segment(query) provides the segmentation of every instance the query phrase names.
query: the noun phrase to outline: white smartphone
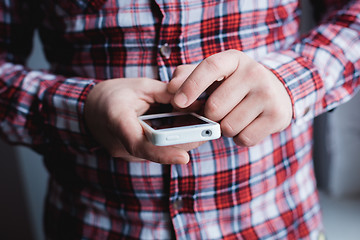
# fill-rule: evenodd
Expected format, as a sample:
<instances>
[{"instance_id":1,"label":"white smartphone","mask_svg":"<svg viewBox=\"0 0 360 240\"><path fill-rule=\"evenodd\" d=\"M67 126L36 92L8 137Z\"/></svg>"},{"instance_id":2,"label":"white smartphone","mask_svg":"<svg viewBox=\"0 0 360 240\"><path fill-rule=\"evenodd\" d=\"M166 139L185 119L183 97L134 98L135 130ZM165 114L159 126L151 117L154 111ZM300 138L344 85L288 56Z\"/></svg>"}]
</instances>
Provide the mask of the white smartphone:
<instances>
[{"instance_id":1,"label":"white smartphone","mask_svg":"<svg viewBox=\"0 0 360 240\"><path fill-rule=\"evenodd\" d=\"M140 122L144 129L146 135L149 141L158 146L164 146L187 143L194 142L211 140L219 138L221 135L220 125L217 123L195 113L187 113L175 112L173 113L168 113L145 115L139 117Z\"/></svg>"}]
</instances>

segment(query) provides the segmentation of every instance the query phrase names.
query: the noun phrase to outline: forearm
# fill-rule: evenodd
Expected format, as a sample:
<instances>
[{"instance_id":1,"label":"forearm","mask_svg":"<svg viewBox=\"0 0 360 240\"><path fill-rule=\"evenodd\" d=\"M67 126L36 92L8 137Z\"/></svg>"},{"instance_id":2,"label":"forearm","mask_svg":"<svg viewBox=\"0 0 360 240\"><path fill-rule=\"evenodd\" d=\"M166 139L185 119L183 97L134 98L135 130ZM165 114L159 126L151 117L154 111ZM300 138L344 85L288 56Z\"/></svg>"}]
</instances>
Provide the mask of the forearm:
<instances>
[{"instance_id":1,"label":"forearm","mask_svg":"<svg viewBox=\"0 0 360 240\"><path fill-rule=\"evenodd\" d=\"M67 78L39 71L33 71L26 69L21 65L16 65L11 63L3 62L0 66L0 116L1 124L0 131L3 138L12 143L27 145L38 151L42 151L50 145L70 151L89 151L93 143L85 128L83 115L85 99L90 89L95 85L96 81L88 79L72 78Z\"/></svg>"},{"instance_id":2,"label":"forearm","mask_svg":"<svg viewBox=\"0 0 360 240\"><path fill-rule=\"evenodd\" d=\"M325 20L308 34L289 48L282 51L269 54L266 58L262 59L261 62L275 73L279 79L283 81L292 99L293 104L294 118L295 121L302 121L311 119L320 114L331 109L348 100L359 89L360 57L360 1L358 0L348 5L342 10L328 14Z\"/></svg>"}]
</instances>

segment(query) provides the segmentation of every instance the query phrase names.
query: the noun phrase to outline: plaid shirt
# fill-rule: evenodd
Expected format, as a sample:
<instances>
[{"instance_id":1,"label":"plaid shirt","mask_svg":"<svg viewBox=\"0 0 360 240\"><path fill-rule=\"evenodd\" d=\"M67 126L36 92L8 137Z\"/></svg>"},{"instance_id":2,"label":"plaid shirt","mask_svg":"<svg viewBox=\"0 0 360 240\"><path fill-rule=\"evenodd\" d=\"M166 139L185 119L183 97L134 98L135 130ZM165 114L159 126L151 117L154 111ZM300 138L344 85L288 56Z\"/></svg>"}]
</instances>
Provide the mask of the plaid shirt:
<instances>
[{"instance_id":1,"label":"plaid shirt","mask_svg":"<svg viewBox=\"0 0 360 240\"><path fill-rule=\"evenodd\" d=\"M3 0L0 4L0 116L2 137L12 143L27 145L43 155L51 177L45 215L45 230L49 239L246 239L316 239L322 229L321 216L312 163L312 119L348 100L358 90L360 67L360 0L352 1L347 4L340 0L324 1L322 22L305 36L299 37L300 4L297 0L270 1L262 0L229 0L225 1L197 0L40 0ZM150 162L130 163L118 158L111 158L90 136L85 126L83 116L84 102L89 91L97 83L107 79L123 77L146 77L169 81L176 65L198 63L206 57L227 49L241 50L270 69L285 85L292 100L294 113L292 124L284 131L269 136L256 146L248 148L236 146L231 138L219 138L191 151L191 161L186 165L162 165ZM24 63L30 51L33 28L38 28L51 69L47 71L33 71L25 68Z\"/></svg>"}]
</instances>

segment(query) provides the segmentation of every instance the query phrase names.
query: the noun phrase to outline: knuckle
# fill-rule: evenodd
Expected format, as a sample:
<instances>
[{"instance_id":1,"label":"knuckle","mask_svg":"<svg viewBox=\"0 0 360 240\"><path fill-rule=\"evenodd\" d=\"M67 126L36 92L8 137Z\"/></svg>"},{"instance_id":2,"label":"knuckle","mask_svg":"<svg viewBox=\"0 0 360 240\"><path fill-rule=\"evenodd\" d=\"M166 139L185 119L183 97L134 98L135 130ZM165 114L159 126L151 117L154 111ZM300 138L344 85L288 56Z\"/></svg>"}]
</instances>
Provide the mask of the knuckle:
<instances>
[{"instance_id":1,"label":"knuckle","mask_svg":"<svg viewBox=\"0 0 360 240\"><path fill-rule=\"evenodd\" d=\"M276 122L277 124L277 128L274 130L279 131L280 131L286 128L290 123L291 119L291 115L286 111L282 108L280 107L276 107L278 108L274 108L272 114L273 118L273 122Z\"/></svg>"},{"instance_id":2,"label":"knuckle","mask_svg":"<svg viewBox=\"0 0 360 240\"><path fill-rule=\"evenodd\" d=\"M148 89L149 85L149 82L147 78L141 78L141 80L140 78L136 84L137 85L142 89Z\"/></svg>"},{"instance_id":3,"label":"knuckle","mask_svg":"<svg viewBox=\"0 0 360 240\"><path fill-rule=\"evenodd\" d=\"M234 137L237 133L234 129L230 122L226 119L221 122L221 130L224 135L228 137Z\"/></svg>"},{"instance_id":4,"label":"knuckle","mask_svg":"<svg viewBox=\"0 0 360 240\"><path fill-rule=\"evenodd\" d=\"M269 106L269 113L270 121L272 121L278 123L282 123L285 119L285 112L283 108L282 109L281 104L275 104L271 106Z\"/></svg>"},{"instance_id":5,"label":"knuckle","mask_svg":"<svg viewBox=\"0 0 360 240\"><path fill-rule=\"evenodd\" d=\"M172 77L174 78L180 74L183 70L184 69L184 65L180 65L178 66L177 66L173 72Z\"/></svg>"},{"instance_id":6,"label":"knuckle","mask_svg":"<svg viewBox=\"0 0 360 240\"><path fill-rule=\"evenodd\" d=\"M261 84L255 92L260 99L268 106L270 106L273 110L273 108L277 108L276 104L274 104L276 100L275 100L277 96L277 93L272 86L267 85L269 84L263 83L265 84Z\"/></svg>"},{"instance_id":7,"label":"knuckle","mask_svg":"<svg viewBox=\"0 0 360 240\"><path fill-rule=\"evenodd\" d=\"M132 143L129 143L125 146L127 151L131 156L137 157L141 157L138 153L138 151L136 145Z\"/></svg>"},{"instance_id":8,"label":"knuckle","mask_svg":"<svg viewBox=\"0 0 360 240\"><path fill-rule=\"evenodd\" d=\"M208 57L203 60L203 63L206 64L207 68L211 69L210 70L210 71L214 72L218 72L222 69L221 68L220 62L223 62L221 61L219 61L219 57L215 56L217 55L213 55Z\"/></svg>"},{"instance_id":9,"label":"knuckle","mask_svg":"<svg viewBox=\"0 0 360 240\"><path fill-rule=\"evenodd\" d=\"M263 89L263 95L265 99L270 100L268 99L273 99L276 93L273 89L274 88L268 87L267 87Z\"/></svg>"},{"instance_id":10,"label":"knuckle","mask_svg":"<svg viewBox=\"0 0 360 240\"><path fill-rule=\"evenodd\" d=\"M188 88L186 89L190 92L188 93L192 93L189 95L192 95L198 92L198 90L199 92L201 88L201 84L196 80L192 78L188 78L188 80L187 80L189 84L190 85L187 85Z\"/></svg>"},{"instance_id":11,"label":"knuckle","mask_svg":"<svg viewBox=\"0 0 360 240\"><path fill-rule=\"evenodd\" d=\"M217 101L217 99L213 98L210 97L207 101L206 103L205 110L205 115L207 116L215 121L220 120L219 117L219 109Z\"/></svg>"},{"instance_id":12,"label":"knuckle","mask_svg":"<svg viewBox=\"0 0 360 240\"><path fill-rule=\"evenodd\" d=\"M204 59L203 61L212 72L220 72L223 67L224 62L231 64L235 64L237 65L239 61L239 59L242 59L245 54L242 52L234 49L230 49L223 52L212 55Z\"/></svg>"},{"instance_id":13,"label":"knuckle","mask_svg":"<svg viewBox=\"0 0 360 240\"><path fill-rule=\"evenodd\" d=\"M230 60L235 60L241 58L243 58L245 54L242 52L238 50L234 49L230 49L225 52L230 56L228 57L232 59Z\"/></svg>"},{"instance_id":14,"label":"knuckle","mask_svg":"<svg viewBox=\"0 0 360 240\"><path fill-rule=\"evenodd\" d=\"M266 76L264 71L264 67L261 65L255 62L250 62L247 69L247 75L251 77L249 78L256 79L258 80L256 81L261 81L266 80Z\"/></svg>"},{"instance_id":15,"label":"knuckle","mask_svg":"<svg viewBox=\"0 0 360 240\"><path fill-rule=\"evenodd\" d=\"M255 146L258 142L258 140L251 136L249 136L243 133L241 133L235 137L234 138L235 143L239 145L242 145L246 147L250 147Z\"/></svg>"},{"instance_id":16,"label":"knuckle","mask_svg":"<svg viewBox=\"0 0 360 240\"><path fill-rule=\"evenodd\" d=\"M139 84L139 88L137 89L143 89L148 90L154 88L154 84L157 83L154 79L148 78L141 78Z\"/></svg>"},{"instance_id":17,"label":"knuckle","mask_svg":"<svg viewBox=\"0 0 360 240\"><path fill-rule=\"evenodd\" d=\"M188 64L182 64L184 65L180 65L176 67L175 72L181 72L185 71L190 67L192 66Z\"/></svg>"}]
</instances>

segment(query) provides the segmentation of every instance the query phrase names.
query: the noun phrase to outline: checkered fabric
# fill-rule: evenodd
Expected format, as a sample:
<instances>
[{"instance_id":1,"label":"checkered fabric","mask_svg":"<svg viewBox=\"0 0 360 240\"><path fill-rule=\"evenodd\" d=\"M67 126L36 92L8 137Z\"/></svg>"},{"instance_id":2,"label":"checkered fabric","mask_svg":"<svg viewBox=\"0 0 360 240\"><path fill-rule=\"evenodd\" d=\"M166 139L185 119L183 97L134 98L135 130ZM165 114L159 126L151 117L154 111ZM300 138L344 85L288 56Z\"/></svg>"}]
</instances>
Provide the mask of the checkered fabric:
<instances>
[{"instance_id":1,"label":"checkered fabric","mask_svg":"<svg viewBox=\"0 0 360 240\"><path fill-rule=\"evenodd\" d=\"M360 58L360 0L351 1L337 0L312 1L319 7L322 18L317 27L304 36L299 35L301 10L299 0L25 0L1 0L0 5L0 134L10 143L26 145L43 155L50 177L45 218L45 231L48 239L290 239L316 239L322 230L321 215L312 163L312 121L315 116L332 109L351 98L359 88ZM292 124L283 131L269 136L256 146L248 148L235 145L232 139L223 137L209 142L190 152L191 160L187 165L162 165L150 162L130 163L120 158L112 158L92 139L85 126L83 116L84 101L93 86L107 79L126 77L148 77L168 82L176 65L198 63L208 56L228 49L240 50L269 68L284 84L292 100L294 112ZM36 71L25 68L24 64L30 52L33 32L36 27L39 31L50 66L49 71ZM167 52L160 50L167 45Z\"/></svg>"}]
</instances>

